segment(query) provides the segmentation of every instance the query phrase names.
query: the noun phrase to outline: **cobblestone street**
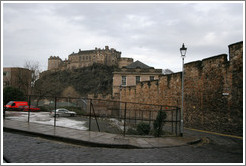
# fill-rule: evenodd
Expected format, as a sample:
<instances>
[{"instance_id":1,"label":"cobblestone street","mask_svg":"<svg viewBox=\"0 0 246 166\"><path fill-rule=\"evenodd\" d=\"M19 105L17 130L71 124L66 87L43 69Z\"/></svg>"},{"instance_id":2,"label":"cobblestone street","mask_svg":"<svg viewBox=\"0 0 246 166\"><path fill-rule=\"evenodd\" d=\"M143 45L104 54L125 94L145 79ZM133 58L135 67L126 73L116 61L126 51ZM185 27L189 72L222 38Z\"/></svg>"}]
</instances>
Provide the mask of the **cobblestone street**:
<instances>
[{"instance_id":1,"label":"cobblestone street","mask_svg":"<svg viewBox=\"0 0 246 166\"><path fill-rule=\"evenodd\" d=\"M106 148L88 147L60 142L27 135L23 135L15 133L3 132L3 154L11 163L243 163L243 141L235 138L228 138L217 136L211 137L210 143L207 143L168 148L152 149L128 149Z\"/></svg>"}]
</instances>

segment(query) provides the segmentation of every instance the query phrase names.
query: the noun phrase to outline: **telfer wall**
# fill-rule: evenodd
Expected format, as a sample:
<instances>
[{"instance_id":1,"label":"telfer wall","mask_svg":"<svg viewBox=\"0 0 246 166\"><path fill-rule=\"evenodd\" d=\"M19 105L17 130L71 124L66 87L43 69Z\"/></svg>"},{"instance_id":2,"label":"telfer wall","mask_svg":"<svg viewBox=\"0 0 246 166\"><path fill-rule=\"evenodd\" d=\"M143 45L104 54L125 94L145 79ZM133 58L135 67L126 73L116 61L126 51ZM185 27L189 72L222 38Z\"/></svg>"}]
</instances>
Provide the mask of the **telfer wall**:
<instances>
[{"instance_id":1,"label":"telfer wall","mask_svg":"<svg viewBox=\"0 0 246 166\"><path fill-rule=\"evenodd\" d=\"M184 69L185 73L184 88L184 126L194 128L238 135L243 135L243 42L240 42L229 45L229 60L227 60L227 55L225 54L220 55L198 61L185 64ZM159 81L148 81L139 83L135 86L123 88L120 93L120 97L121 101L129 101L133 102L154 104L173 105L177 105L181 108L181 82L182 72L161 76Z\"/></svg>"}]
</instances>

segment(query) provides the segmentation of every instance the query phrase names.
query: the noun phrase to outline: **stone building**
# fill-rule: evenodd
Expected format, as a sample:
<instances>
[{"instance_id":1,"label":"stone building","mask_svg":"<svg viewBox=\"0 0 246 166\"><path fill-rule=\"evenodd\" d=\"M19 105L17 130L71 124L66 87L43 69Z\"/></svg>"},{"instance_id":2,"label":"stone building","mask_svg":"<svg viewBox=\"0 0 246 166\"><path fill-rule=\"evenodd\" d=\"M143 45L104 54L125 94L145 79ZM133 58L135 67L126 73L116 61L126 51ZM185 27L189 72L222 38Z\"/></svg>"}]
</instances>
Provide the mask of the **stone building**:
<instances>
[{"instance_id":1,"label":"stone building","mask_svg":"<svg viewBox=\"0 0 246 166\"><path fill-rule=\"evenodd\" d=\"M126 66L133 62L133 58L121 58L121 52L118 51L113 48L109 49L110 48L106 45L104 49L96 48L93 50L81 50L80 48L78 53L74 53L74 52L68 56L68 59L63 60L58 56L51 56L48 60L48 70L57 70L74 69L76 68L85 67L93 65L93 63L97 63L110 66L117 66L121 67Z\"/></svg>"},{"instance_id":2,"label":"stone building","mask_svg":"<svg viewBox=\"0 0 246 166\"><path fill-rule=\"evenodd\" d=\"M31 77L32 73L29 69L23 68L13 67L11 68L3 68L3 87L11 86L16 88L22 91L26 95L30 93L31 87Z\"/></svg>"},{"instance_id":3,"label":"stone building","mask_svg":"<svg viewBox=\"0 0 246 166\"><path fill-rule=\"evenodd\" d=\"M136 86L136 84L137 84L144 81L149 81L158 80L159 78L162 74L162 69L156 69L152 67L150 67L143 63L139 61L136 61L124 67L120 68L114 72L113 73L113 95L114 97L118 97L120 92L120 89L123 87Z\"/></svg>"}]
</instances>

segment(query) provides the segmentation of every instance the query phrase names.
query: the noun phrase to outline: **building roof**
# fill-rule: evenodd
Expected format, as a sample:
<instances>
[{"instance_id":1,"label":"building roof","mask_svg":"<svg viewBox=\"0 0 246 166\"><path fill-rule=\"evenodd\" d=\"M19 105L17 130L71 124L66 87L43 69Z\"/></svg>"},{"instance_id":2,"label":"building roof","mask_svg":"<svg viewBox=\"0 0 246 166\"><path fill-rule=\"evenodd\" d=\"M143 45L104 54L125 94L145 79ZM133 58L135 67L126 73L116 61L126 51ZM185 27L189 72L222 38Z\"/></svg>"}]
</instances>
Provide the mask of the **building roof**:
<instances>
[{"instance_id":1,"label":"building roof","mask_svg":"<svg viewBox=\"0 0 246 166\"><path fill-rule=\"evenodd\" d=\"M130 64L131 65L126 66L126 68L133 69L137 68L146 69L151 68L151 67L137 60L137 61Z\"/></svg>"}]
</instances>

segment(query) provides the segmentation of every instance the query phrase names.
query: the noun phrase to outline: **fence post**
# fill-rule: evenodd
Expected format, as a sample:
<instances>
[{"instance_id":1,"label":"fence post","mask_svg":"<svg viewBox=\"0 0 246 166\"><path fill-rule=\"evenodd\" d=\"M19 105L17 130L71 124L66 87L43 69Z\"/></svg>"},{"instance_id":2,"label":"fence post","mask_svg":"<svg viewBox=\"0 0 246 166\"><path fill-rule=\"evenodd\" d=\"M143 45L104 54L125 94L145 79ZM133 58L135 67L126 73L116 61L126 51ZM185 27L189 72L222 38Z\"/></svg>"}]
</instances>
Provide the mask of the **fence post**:
<instances>
[{"instance_id":1,"label":"fence post","mask_svg":"<svg viewBox=\"0 0 246 166\"><path fill-rule=\"evenodd\" d=\"M175 127L176 137L178 135L177 132L177 128L178 116L178 108L176 108L176 120Z\"/></svg>"},{"instance_id":2,"label":"fence post","mask_svg":"<svg viewBox=\"0 0 246 166\"><path fill-rule=\"evenodd\" d=\"M57 101L57 97L55 95L55 104L54 117L54 127L56 127L56 110L57 104L56 106Z\"/></svg>"},{"instance_id":3,"label":"fence post","mask_svg":"<svg viewBox=\"0 0 246 166\"><path fill-rule=\"evenodd\" d=\"M90 99L90 108L89 121L89 131L91 131L91 111L92 103L92 99Z\"/></svg>"},{"instance_id":4,"label":"fence post","mask_svg":"<svg viewBox=\"0 0 246 166\"><path fill-rule=\"evenodd\" d=\"M173 115L173 111L174 111L173 109L171 113L172 117L172 135L173 133L173 121L174 123Z\"/></svg>"},{"instance_id":5,"label":"fence post","mask_svg":"<svg viewBox=\"0 0 246 166\"><path fill-rule=\"evenodd\" d=\"M97 119L95 112L95 110L93 105L92 103L92 107L95 119L98 129L99 133L100 131L100 129Z\"/></svg>"},{"instance_id":6,"label":"fence post","mask_svg":"<svg viewBox=\"0 0 246 166\"><path fill-rule=\"evenodd\" d=\"M30 121L30 106L31 96L29 94L28 99L28 124Z\"/></svg>"},{"instance_id":7,"label":"fence post","mask_svg":"<svg viewBox=\"0 0 246 166\"><path fill-rule=\"evenodd\" d=\"M128 103L125 102L124 116L124 131L123 135L125 136L125 131L126 133L125 129L126 131L126 104Z\"/></svg>"},{"instance_id":8,"label":"fence post","mask_svg":"<svg viewBox=\"0 0 246 166\"><path fill-rule=\"evenodd\" d=\"M181 133L179 133L182 138L183 134L183 121L182 123L183 119L183 118L181 120L181 116L183 117L183 115L181 113L181 111L179 111L179 121L180 125L179 132ZM182 131L181 132L181 130L182 130Z\"/></svg>"},{"instance_id":9,"label":"fence post","mask_svg":"<svg viewBox=\"0 0 246 166\"><path fill-rule=\"evenodd\" d=\"M143 123L143 111L141 111L142 115L142 120L141 120Z\"/></svg>"},{"instance_id":10,"label":"fence post","mask_svg":"<svg viewBox=\"0 0 246 166\"><path fill-rule=\"evenodd\" d=\"M129 118L129 124L131 120L131 110L129 110L129 115L128 120Z\"/></svg>"},{"instance_id":11,"label":"fence post","mask_svg":"<svg viewBox=\"0 0 246 166\"><path fill-rule=\"evenodd\" d=\"M151 123L151 109L149 112L149 126Z\"/></svg>"},{"instance_id":12,"label":"fence post","mask_svg":"<svg viewBox=\"0 0 246 166\"><path fill-rule=\"evenodd\" d=\"M5 105L4 108L3 116L5 120L6 109Z\"/></svg>"}]
</instances>

